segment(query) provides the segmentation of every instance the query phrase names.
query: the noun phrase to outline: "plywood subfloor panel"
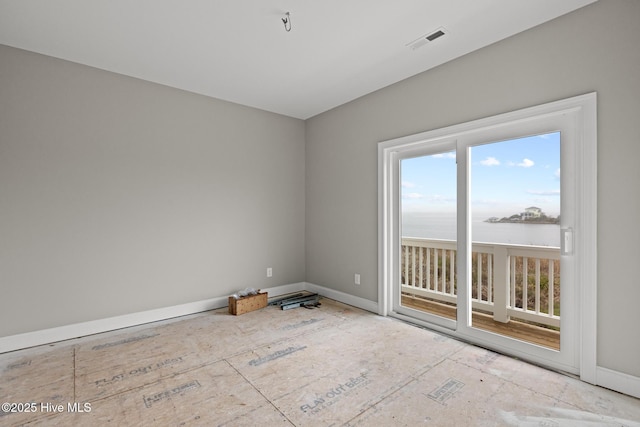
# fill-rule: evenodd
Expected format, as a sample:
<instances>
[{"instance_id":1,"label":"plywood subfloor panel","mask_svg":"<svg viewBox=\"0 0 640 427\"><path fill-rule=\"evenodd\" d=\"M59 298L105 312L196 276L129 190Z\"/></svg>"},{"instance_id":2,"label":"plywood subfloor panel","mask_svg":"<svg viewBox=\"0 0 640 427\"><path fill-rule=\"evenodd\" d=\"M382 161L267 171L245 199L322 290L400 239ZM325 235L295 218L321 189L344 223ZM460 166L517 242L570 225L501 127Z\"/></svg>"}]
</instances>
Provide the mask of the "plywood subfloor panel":
<instances>
[{"instance_id":1,"label":"plywood subfloor panel","mask_svg":"<svg viewBox=\"0 0 640 427\"><path fill-rule=\"evenodd\" d=\"M45 403L45 407L61 405L67 406L67 402L74 402L74 347L68 345L56 350L50 350L45 346L26 351L7 353L0 356L0 402L21 404L22 408L16 407L17 413L10 413L0 410L0 426L16 424L43 417L41 403ZM37 403L34 412L31 403Z\"/></svg>"},{"instance_id":2,"label":"plywood subfloor panel","mask_svg":"<svg viewBox=\"0 0 640 427\"><path fill-rule=\"evenodd\" d=\"M0 355L0 401L35 402L39 410L32 413L0 413L0 425L123 426L155 425L296 426L355 425L573 425L588 421L632 426L640 420L640 401L586 383L389 318L384 318L323 298L321 308L282 311L272 306L240 316L229 315L225 309ZM47 409L64 405L60 414ZM74 408L91 409L80 413L69 411Z\"/></svg>"}]
</instances>

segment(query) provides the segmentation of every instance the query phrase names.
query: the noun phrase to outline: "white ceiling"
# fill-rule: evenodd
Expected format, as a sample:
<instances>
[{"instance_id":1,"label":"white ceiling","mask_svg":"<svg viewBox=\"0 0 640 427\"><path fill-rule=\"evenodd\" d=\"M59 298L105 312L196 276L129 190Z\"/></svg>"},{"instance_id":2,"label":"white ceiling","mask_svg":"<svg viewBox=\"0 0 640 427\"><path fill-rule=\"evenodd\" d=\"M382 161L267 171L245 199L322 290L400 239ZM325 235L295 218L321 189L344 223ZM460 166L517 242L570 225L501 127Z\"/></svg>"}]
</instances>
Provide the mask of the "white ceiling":
<instances>
[{"instance_id":1,"label":"white ceiling","mask_svg":"<svg viewBox=\"0 0 640 427\"><path fill-rule=\"evenodd\" d=\"M294 117L305 119L596 1L593 0L226 0L0 0L0 43L197 93ZM445 29L446 35L416 50L410 49L407 44L440 28ZM287 11L291 14L292 31L287 32L281 19Z\"/></svg>"}]
</instances>

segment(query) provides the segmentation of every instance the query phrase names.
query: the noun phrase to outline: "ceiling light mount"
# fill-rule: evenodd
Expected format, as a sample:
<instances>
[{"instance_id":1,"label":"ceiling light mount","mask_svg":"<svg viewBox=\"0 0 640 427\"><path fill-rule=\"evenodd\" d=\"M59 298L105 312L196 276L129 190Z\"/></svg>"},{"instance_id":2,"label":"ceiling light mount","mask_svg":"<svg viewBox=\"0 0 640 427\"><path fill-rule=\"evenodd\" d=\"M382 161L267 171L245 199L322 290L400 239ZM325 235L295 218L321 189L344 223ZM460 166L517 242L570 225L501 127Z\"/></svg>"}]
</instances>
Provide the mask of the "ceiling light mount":
<instances>
[{"instance_id":1,"label":"ceiling light mount","mask_svg":"<svg viewBox=\"0 0 640 427\"><path fill-rule=\"evenodd\" d=\"M291 21L290 12L286 12L284 17L282 18L281 19L284 25L285 30L288 32L290 32L292 27L291 25Z\"/></svg>"}]
</instances>

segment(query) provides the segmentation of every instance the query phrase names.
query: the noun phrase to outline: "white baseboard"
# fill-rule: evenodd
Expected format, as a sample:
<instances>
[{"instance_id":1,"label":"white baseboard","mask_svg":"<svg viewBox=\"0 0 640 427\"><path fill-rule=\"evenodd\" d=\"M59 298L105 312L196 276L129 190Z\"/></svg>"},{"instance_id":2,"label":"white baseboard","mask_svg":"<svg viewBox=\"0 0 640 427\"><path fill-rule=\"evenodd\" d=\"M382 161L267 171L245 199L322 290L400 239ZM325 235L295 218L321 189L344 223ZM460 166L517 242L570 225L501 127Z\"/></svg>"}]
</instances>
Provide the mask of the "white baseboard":
<instances>
[{"instance_id":1,"label":"white baseboard","mask_svg":"<svg viewBox=\"0 0 640 427\"><path fill-rule=\"evenodd\" d=\"M305 281L305 288L307 291L317 293L328 298L372 312L376 314L378 313L378 303L370 300L355 296L336 290L311 283Z\"/></svg>"},{"instance_id":2,"label":"white baseboard","mask_svg":"<svg viewBox=\"0 0 640 427\"><path fill-rule=\"evenodd\" d=\"M597 385L629 395L640 399L640 377L633 376L609 369L598 366L596 370Z\"/></svg>"},{"instance_id":3,"label":"white baseboard","mask_svg":"<svg viewBox=\"0 0 640 427\"><path fill-rule=\"evenodd\" d=\"M228 306L228 296L209 299L140 312L68 325L4 337L0 338L0 353L12 351L90 335L163 320L220 308ZM270 296L277 296L293 292L305 290L305 282L301 282L261 290L268 292Z\"/></svg>"},{"instance_id":4,"label":"white baseboard","mask_svg":"<svg viewBox=\"0 0 640 427\"><path fill-rule=\"evenodd\" d=\"M177 317L225 307L228 305L228 297L224 296L200 301L108 318L9 336L0 338L0 353L2 353L75 338L173 318ZM325 297L378 314L378 303L373 301L308 282L300 282L261 290L268 292L270 297L306 290L307 291L317 293ZM640 398L640 377L633 376L602 367L596 367L597 385L607 388L632 396Z\"/></svg>"}]
</instances>

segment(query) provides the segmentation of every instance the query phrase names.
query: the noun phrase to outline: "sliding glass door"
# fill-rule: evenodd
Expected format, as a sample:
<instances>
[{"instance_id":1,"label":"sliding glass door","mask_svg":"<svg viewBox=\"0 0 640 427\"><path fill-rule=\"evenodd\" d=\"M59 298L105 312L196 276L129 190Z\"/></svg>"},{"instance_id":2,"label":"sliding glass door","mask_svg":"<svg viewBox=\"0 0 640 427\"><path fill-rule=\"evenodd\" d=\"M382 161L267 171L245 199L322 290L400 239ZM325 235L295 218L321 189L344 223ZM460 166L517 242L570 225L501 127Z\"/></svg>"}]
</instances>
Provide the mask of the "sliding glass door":
<instances>
[{"instance_id":1,"label":"sliding glass door","mask_svg":"<svg viewBox=\"0 0 640 427\"><path fill-rule=\"evenodd\" d=\"M381 312L438 329L482 345L569 372L579 373L581 344L580 311L581 302L595 300L594 287L578 288L577 274L590 268L585 259L596 256L583 246L596 232L583 226L588 222L578 205L586 206L583 199L585 170L579 159L584 158L584 138L576 109L560 107L558 112L546 114L528 111L519 118L511 115L407 137L383 143L380 148L381 218L381 251L380 292Z\"/></svg>"}]
</instances>

